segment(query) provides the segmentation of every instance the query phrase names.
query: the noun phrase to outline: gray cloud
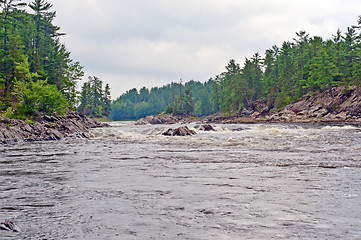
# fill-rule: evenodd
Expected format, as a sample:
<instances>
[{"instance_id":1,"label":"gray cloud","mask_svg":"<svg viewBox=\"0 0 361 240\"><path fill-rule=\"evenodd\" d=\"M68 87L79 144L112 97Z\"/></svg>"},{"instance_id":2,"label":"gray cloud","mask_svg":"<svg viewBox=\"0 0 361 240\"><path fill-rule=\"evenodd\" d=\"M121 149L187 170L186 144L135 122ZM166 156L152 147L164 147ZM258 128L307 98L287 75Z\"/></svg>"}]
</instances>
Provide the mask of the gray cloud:
<instances>
[{"instance_id":1,"label":"gray cloud","mask_svg":"<svg viewBox=\"0 0 361 240\"><path fill-rule=\"evenodd\" d=\"M57 11L56 23L67 35L61 39L72 53L72 57L84 64L86 74L99 76L103 81L109 83L114 98L132 87L149 87L162 85L180 79L205 81L224 70L224 67L232 57L242 64L245 57L250 57L257 52L262 54L273 45L280 45L283 41L292 40L296 31L305 30L312 36L317 35L329 38L339 28L343 30L348 26L356 23L361 5L360 0L306 0L302 1L290 0L221 0L120 0L48 0L54 5L53 10Z\"/></svg>"}]
</instances>

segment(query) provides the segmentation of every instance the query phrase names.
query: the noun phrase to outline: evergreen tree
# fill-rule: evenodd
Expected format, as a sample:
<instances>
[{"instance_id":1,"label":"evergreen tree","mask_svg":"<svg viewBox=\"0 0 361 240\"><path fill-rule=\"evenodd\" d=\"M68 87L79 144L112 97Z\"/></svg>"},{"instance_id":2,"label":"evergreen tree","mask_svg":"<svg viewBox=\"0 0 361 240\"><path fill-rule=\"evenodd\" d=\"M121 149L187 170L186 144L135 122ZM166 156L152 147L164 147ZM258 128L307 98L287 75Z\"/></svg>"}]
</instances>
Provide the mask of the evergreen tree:
<instances>
[{"instance_id":1,"label":"evergreen tree","mask_svg":"<svg viewBox=\"0 0 361 240\"><path fill-rule=\"evenodd\" d=\"M187 87L185 91L183 107L182 111L187 114L192 114L194 110L194 103L192 93L192 87Z\"/></svg>"},{"instance_id":2,"label":"evergreen tree","mask_svg":"<svg viewBox=\"0 0 361 240\"><path fill-rule=\"evenodd\" d=\"M273 46L265 52L264 59L257 53L250 58L245 59L242 67L234 59L230 59L225 71L217 75L207 83L203 84L192 81L184 85L186 91L180 95L179 90L183 85L173 83L161 88L155 88L148 91L144 87L139 92L134 88L114 101L111 116L118 120L126 116L126 119L142 117L145 113L156 114L165 109L167 113L182 114L188 107L188 98L191 94L194 105L193 112L197 115L211 114L217 111L236 113L244 107L252 107L253 101L263 98L270 108L281 108L300 98L305 94L328 89L332 96L334 87L343 86L347 88L351 86L361 86L361 17L360 15L356 26L349 27L344 35L340 30L327 41L317 36L311 37L304 31L297 32L293 42L284 41L281 47ZM187 87L192 87L191 92ZM145 111L146 107L150 111ZM128 115L124 114L125 110Z\"/></svg>"},{"instance_id":3,"label":"evergreen tree","mask_svg":"<svg viewBox=\"0 0 361 240\"><path fill-rule=\"evenodd\" d=\"M102 102L103 107L104 115L108 116L110 112L111 108L111 96L109 84L107 83L105 86L105 88L103 92L103 96L102 98L103 104Z\"/></svg>"},{"instance_id":4,"label":"evergreen tree","mask_svg":"<svg viewBox=\"0 0 361 240\"><path fill-rule=\"evenodd\" d=\"M11 30L13 34L16 29L12 29L13 23L15 20L16 22L15 15L18 8L27 5L19 0L0 0L0 8L2 9L1 18L1 23L3 27L3 45L1 46L0 63L0 71L4 80L4 100L9 102L8 96L9 98L9 92L11 91L13 79L12 72L14 65L14 60L11 56L9 50L9 39L11 35Z\"/></svg>"},{"instance_id":5,"label":"evergreen tree","mask_svg":"<svg viewBox=\"0 0 361 240\"><path fill-rule=\"evenodd\" d=\"M35 86L53 91L53 87L45 85L51 85L57 88L55 95L59 92L67 99L68 104L60 104L64 107L64 111L55 111L58 112L63 112L70 107L74 108L77 103L76 81L80 79L83 75L82 67L78 62L74 62L70 57L70 52L66 50L65 46L59 42L59 37L64 34L58 33L59 27L53 25L53 20L55 17L55 12L50 11L52 5L43 0L36 0L29 4L30 8L35 14L30 14L19 8L27 5L20 0L0 0L0 100L0 111L14 112L13 118L18 114L25 98L18 91L18 86L22 85L26 88L31 88ZM46 101L50 104L56 104L52 101ZM50 108L50 105L43 109ZM24 111L30 114L31 111Z\"/></svg>"},{"instance_id":6,"label":"evergreen tree","mask_svg":"<svg viewBox=\"0 0 361 240\"><path fill-rule=\"evenodd\" d=\"M204 84L196 81L190 81L182 85L182 89L185 89L182 96L183 107L181 109L180 98L180 89L181 87L179 83L174 83L168 84L162 87L155 87L150 90L144 87L139 90L135 89L131 89L117 98L111 105L111 109L109 117L114 120L123 120L138 119L150 115L158 114L162 112L173 114L181 114L186 113L190 114L194 113L199 116L212 114L216 111L212 102L212 91L214 80L210 80Z\"/></svg>"},{"instance_id":7,"label":"evergreen tree","mask_svg":"<svg viewBox=\"0 0 361 240\"><path fill-rule=\"evenodd\" d=\"M110 111L111 105L110 93L110 89L107 83L103 91L103 82L99 78L95 76L93 77L89 76L88 81L83 84L81 92L80 105L78 108L79 112L89 116L99 117L108 115Z\"/></svg>"}]
</instances>

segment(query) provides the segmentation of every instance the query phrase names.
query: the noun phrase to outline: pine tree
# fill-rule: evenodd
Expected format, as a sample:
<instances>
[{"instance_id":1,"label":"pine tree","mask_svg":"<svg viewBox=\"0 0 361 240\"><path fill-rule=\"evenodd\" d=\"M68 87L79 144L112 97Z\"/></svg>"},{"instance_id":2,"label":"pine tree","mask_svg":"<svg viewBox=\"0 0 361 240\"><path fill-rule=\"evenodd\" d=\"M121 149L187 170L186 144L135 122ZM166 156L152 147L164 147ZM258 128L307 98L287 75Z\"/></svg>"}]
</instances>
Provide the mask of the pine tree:
<instances>
[{"instance_id":1,"label":"pine tree","mask_svg":"<svg viewBox=\"0 0 361 240\"><path fill-rule=\"evenodd\" d=\"M187 87L185 91L184 97L184 101L183 105L182 112L188 114L192 114L194 110L194 103L192 93L192 87Z\"/></svg>"},{"instance_id":2,"label":"pine tree","mask_svg":"<svg viewBox=\"0 0 361 240\"><path fill-rule=\"evenodd\" d=\"M4 80L4 95L5 101L9 101L8 97L11 90L13 78L11 75L11 69L9 65L13 65L13 59L10 57L8 44L9 40L9 30L13 30L15 29L10 29L12 24L10 23L15 20L13 16L17 9L26 5L26 4L21 2L21 0L0 0L0 7L2 10L1 19L1 23L3 27L3 46L0 48L2 49L0 57L0 71Z\"/></svg>"},{"instance_id":3,"label":"pine tree","mask_svg":"<svg viewBox=\"0 0 361 240\"><path fill-rule=\"evenodd\" d=\"M109 84L107 83L105 86L105 88L103 92L103 103L102 103L104 107L103 108L104 113L103 114L107 116L108 115L109 115L111 108L111 96Z\"/></svg>"},{"instance_id":4,"label":"pine tree","mask_svg":"<svg viewBox=\"0 0 361 240\"><path fill-rule=\"evenodd\" d=\"M78 108L78 111L86 115L97 117L106 116L109 114L111 108L110 89L107 83L103 91L103 82L98 77L94 76L93 77L89 76L88 81L83 84L81 92L80 105Z\"/></svg>"}]
</instances>

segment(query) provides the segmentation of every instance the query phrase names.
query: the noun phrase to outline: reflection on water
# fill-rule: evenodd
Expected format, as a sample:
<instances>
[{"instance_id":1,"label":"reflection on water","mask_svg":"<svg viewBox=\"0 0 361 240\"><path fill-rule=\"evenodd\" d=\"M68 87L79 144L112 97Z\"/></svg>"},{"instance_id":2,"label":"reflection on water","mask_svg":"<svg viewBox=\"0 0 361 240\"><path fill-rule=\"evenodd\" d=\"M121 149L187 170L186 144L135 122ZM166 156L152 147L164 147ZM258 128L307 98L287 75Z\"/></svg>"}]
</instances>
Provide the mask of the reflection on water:
<instances>
[{"instance_id":1,"label":"reflection on water","mask_svg":"<svg viewBox=\"0 0 361 240\"><path fill-rule=\"evenodd\" d=\"M361 149L361 128L356 125L292 125L288 124L246 125L215 125L216 132L197 131L197 135L189 137L165 137L160 134L171 126L136 126L130 123L114 123L112 128L92 130L91 139L68 139L51 142L27 143L0 146L0 220L13 219L23 230L19 233L0 232L0 239L317 239L359 239L361 235L361 159L359 153Z\"/></svg>"}]
</instances>

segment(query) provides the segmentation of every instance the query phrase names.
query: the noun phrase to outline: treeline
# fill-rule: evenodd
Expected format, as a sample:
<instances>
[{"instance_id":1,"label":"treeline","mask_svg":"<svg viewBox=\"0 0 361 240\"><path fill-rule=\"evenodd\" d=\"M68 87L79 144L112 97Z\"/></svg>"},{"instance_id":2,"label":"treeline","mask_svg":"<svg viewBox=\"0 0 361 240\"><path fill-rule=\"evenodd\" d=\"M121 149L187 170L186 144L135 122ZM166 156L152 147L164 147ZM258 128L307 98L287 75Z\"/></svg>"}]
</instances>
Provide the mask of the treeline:
<instances>
[{"instance_id":1,"label":"treeline","mask_svg":"<svg viewBox=\"0 0 361 240\"><path fill-rule=\"evenodd\" d=\"M267 50L263 58L257 53L250 58L246 58L243 68L232 59L226 67L226 71L215 77L216 86L212 99L218 111L237 112L243 107L248 106L252 106L253 101L263 98L267 103L270 108L281 108L290 103L299 99L303 94L330 89L332 95L332 88L338 86L344 86L346 90L350 86L359 86L361 81L361 15L358 21L358 25L349 27L344 34L339 30L329 39L325 40L317 36L311 37L304 31L298 32L292 42L288 41L283 42L281 47L274 46Z\"/></svg>"},{"instance_id":2,"label":"treeline","mask_svg":"<svg viewBox=\"0 0 361 240\"><path fill-rule=\"evenodd\" d=\"M262 99L270 108L278 109L301 98L304 94L329 89L331 93L333 88L339 86L344 86L346 90L353 86L360 86L361 82L361 15L356 26L348 27L344 34L339 30L329 39L325 40L318 36L311 37L304 31L297 32L294 40L283 42L281 47L273 46L265 52L263 57L257 52L252 57L246 58L242 68L233 58L226 66L226 70L204 84L192 81L183 86L184 92L180 95L180 85L175 83L159 88L155 88L150 91L144 88L139 91L133 89L121 96L112 104L113 108L109 117L115 120L134 119L161 112L177 114L186 113L192 113L199 116L210 114L218 111L236 113L244 107L253 107L254 101Z\"/></svg>"},{"instance_id":3,"label":"treeline","mask_svg":"<svg viewBox=\"0 0 361 240\"><path fill-rule=\"evenodd\" d=\"M75 108L77 104L77 100L76 81L80 79L84 74L79 62L74 62L70 57L70 53L63 44L59 42L59 37L65 34L58 31L61 29L52 23L57 13L51 10L53 5L43 0L35 0L28 5L34 13L28 13L22 8L27 5L20 0L2 0L0 4L1 11L0 16L0 114L9 117L23 118L35 116L41 112L48 114L64 114L70 108Z\"/></svg>"},{"instance_id":4,"label":"treeline","mask_svg":"<svg viewBox=\"0 0 361 240\"><path fill-rule=\"evenodd\" d=\"M174 111L178 111L175 113L192 113L199 116L213 114L215 109L212 103L212 94L214 81L210 80L204 83L195 81L191 81L184 84L178 83L172 83L162 87L156 87L149 89L144 87L138 91L136 88L132 89L123 94L114 101L111 106L110 118L113 120L123 120L138 119L146 116L160 113L166 110L170 113ZM181 103L180 96L182 96L182 107L180 107Z\"/></svg>"}]
</instances>

